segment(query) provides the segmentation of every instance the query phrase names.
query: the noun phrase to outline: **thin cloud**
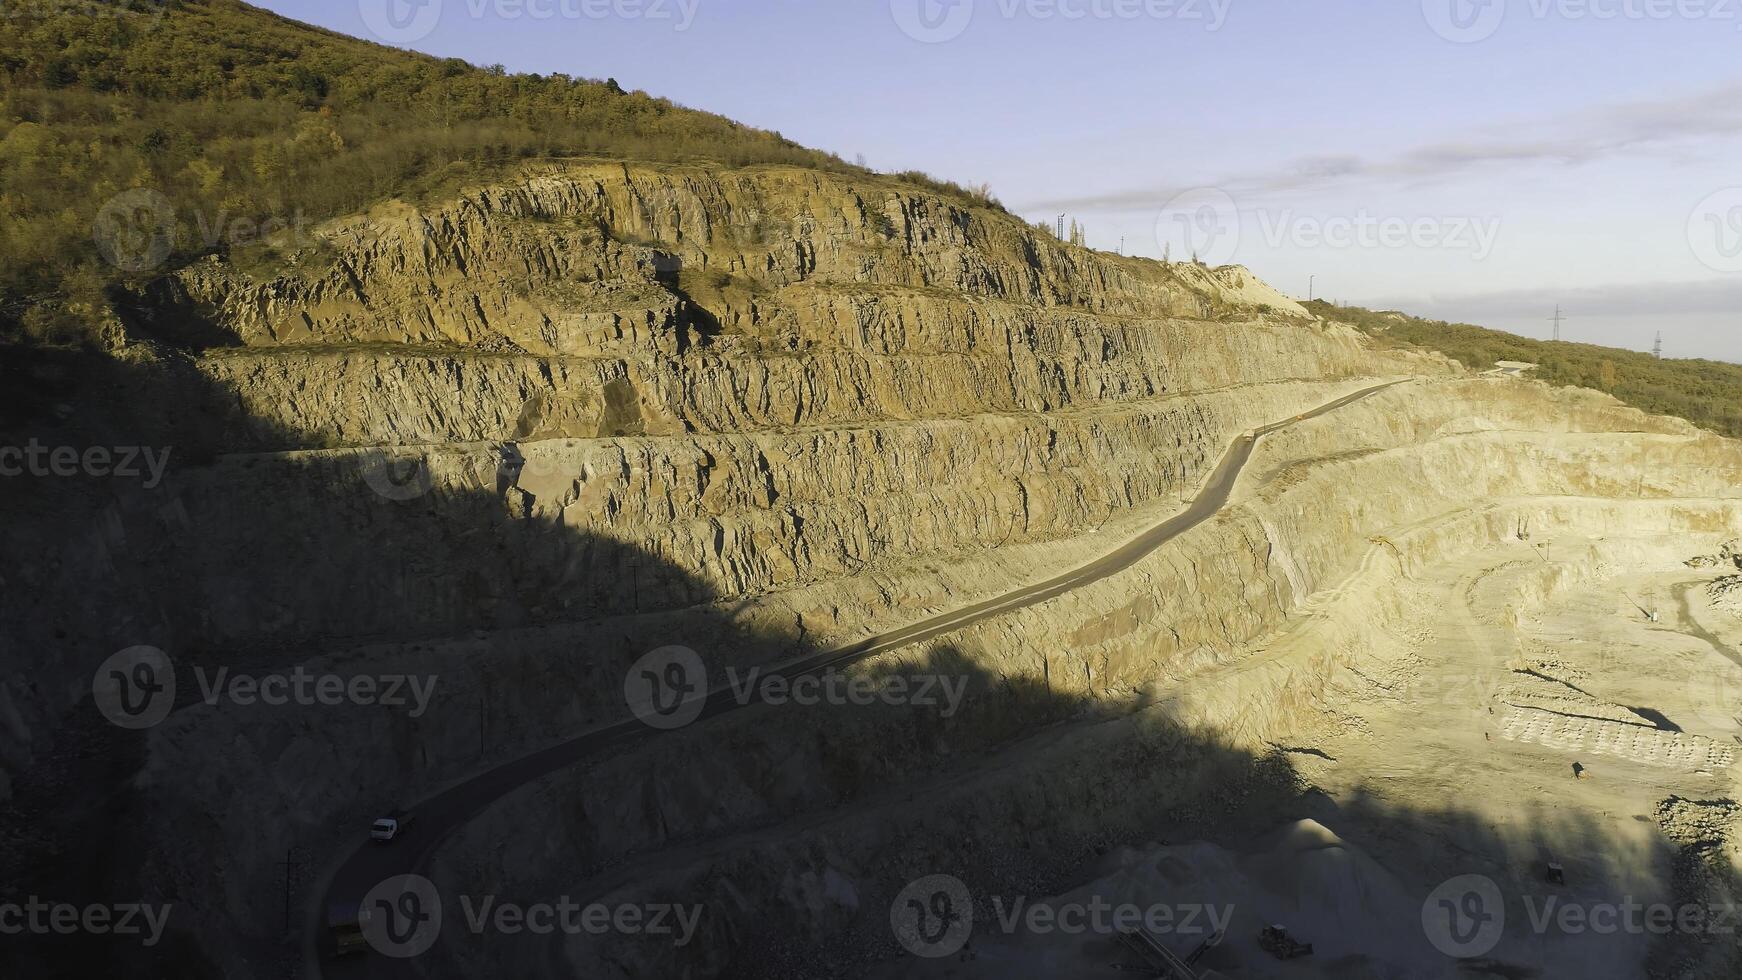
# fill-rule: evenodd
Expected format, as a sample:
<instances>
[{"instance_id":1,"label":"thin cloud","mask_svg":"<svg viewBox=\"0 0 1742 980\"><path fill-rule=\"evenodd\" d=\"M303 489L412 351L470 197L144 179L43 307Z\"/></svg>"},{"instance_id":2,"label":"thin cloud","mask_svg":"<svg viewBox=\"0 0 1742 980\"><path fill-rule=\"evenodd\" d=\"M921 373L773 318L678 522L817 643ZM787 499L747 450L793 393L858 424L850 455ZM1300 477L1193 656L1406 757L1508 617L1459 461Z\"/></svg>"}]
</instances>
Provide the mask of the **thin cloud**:
<instances>
[{"instance_id":1,"label":"thin cloud","mask_svg":"<svg viewBox=\"0 0 1742 980\"><path fill-rule=\"evenodd\" d=\"M1560 305L1569 317L1676 316L1695 314L1742 314L1742 279L1681 282L1652 282L1563 289L1545 288L1464 295L1436 295L1405 297L1383 297L1361 304L1381 309L1398 309L1418 313L1427 309L1438 311L1456 310L1456 318L1479 323L1486 319L1527 317Z\"/></svg>"},{"instance_id":2,"label":"thin cloud","mask_svg":"<svg viewBox=\"0 0 1742 980\"><path fill-rule=\"evenodd\" d=\"M1742 84L1734 83L1688 97L1611 105L1590 111L1568 122L1550 122L1515 125L1507 128L1560 133L1549 137L1521 140L1498 131L1477 134L1466 140L1420 146L1389 159L1371 160L1352 155L1306 157L1269 172L1227 176L1208 183L1236 196L1256 196L1358 182L1420 182L1438 180L1489 165L1547 162L1579 164L1619 154L1697 139L1742 135ZM1033 202L1022 207L1038 210L1118 211L1153 208L1189 187L1163 186Z\"/></svg>"}]
</instances>

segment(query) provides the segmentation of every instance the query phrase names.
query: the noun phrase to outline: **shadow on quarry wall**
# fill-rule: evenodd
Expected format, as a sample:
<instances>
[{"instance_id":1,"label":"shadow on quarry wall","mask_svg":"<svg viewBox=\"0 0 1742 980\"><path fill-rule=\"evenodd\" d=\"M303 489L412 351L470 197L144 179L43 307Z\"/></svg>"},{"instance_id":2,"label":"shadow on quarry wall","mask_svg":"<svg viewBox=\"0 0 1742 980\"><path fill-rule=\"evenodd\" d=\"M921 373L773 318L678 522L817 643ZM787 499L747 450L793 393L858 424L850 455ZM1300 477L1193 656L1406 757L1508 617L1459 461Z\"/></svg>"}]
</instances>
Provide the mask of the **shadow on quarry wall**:
<instances>
[{"instance_id":1,"label":"shadow on quarry wall","mask_svg":"<svg viewBox=\"0 0 1742 980\"><path fill-rule=\"evenodd\" d=\"M703 651L710 669L770 663L807 651L803 633L742 623L693 575L627 543L515 515L508 480L483 479L480 491L419 490L417 471L367 470L357 457L225 461L228 446L269 444L315 448L306 434L268 431L181 361L135 364L73 356L0 366L17 382L0 429L0 446L174 447L163 482L89 474L0 477L4 555L0 626L9 643L1 690L0 903L175 903L164 940L148 949L135 938L73 932L0 936L0 960L8 976L182 978L283 974L301 938L277 919L288 879L292 907L309 901L313 874L280 870L288 845L308 844L308 830L355 816L337 793L355 786L375 800L415 800L452 781L561 740L583 723L574 686L602 673L586 656L554 655L549 669L490 673L496 646L605 617L672 611L642 633L598 642L619 659L650 638ZM1038 808L972 813L943 830L907 824L841 858L865 895L855 914L818 919L784 897L779 873L757 865L754 847L726 855L727 873L697 884L693 900L721 911L693 951L601 954L599 976L634 976L621 963L655 962L700 977L802 976L816 964L891 948L888 905L915 867L957 876L979 892L1049 893L1112 847L1242 826L1270 826L1323 808L1282 754L1255 754L1158 717L1137 725L1110 716L1105 754L1039 767ZM880 803L976 772L979 757L1049 741L1060 722L1083 723L1106 703L987 673L972 658L947 648L901 670L961 678L976 695L953 719L913 705L815 706L786 717L760 705L735 723L705 719L678 735L646 734L631 751L577 758L578 774L637 765L641 776L599 781L639 796L578 795L562 872L576 878L624 875L663 850L701 848L715 838L773 833L790 821ZM196 669L289 669L313 654L470 636L480 644L480 682L496 686L489 733L470 742L471 703L439 706L432 723L391 722L386 745L344 741L358 713L323 715L318 707L262 733L200 709ZM92 679L111 654L140 644L167 651L176 666L176 718L213 723L210 736L184 733L173 759L205 761L210 770L151 769L147 735L108 723L92 698ZM1458 814L1416 814L1372 808L1361 815L1376 836L1456 837L1469 854L1504 844ZM464 953L536 976L562 972L546 941ZM741 770L719 766L737 740L790 743L786 757L745 751ZM1550 826L1556 838L1596 839L1597 828ZM509 894L519 887L505 863L491 885ZM709 818L711 799L756 798ZM727 734L720 752L684 752ZM602 672L621 689L622 670Z\"/></svg>"},{"instance_id":2,"label":"shadow on quarry wall","mask_svg":"<svg viewBox=\"0 0 1742 980\"><path fill-rule=\"evenodd\" d=\"M0 478L0 552L7 556L0 599L0 629L8 639L0 698L0 905L37 897L81 907L150 901L178 903L165 940L153 946L87 934L0 935L0 961L21 976L222 976L228 973L201 949L229 932L232 949L284 941L279 915L225 907L235 887L215 888L212 881L237 873L258 879L252 903L277 910L282 901L286 844L301 828L333 818L331 793L296 793L295 775L250 772L246 725L215 726L204 772L147 772L149 733L112 725L93 700L93 681L116 652L145 645L165 652L174 664L174 708L164 726L200 708L205 685L221 670L285 673L305 659L369 644L494 634L695 605L712 598L705 583L627 543L572 531L511 513L513 446L503 445L494 479L469 492L430 485L427 471L396 458L366 456L223 459L231 446L321 449L307 434L278 431L242 414L233 393L214 387L180 357L136 364L82 352L9 351L0 364L0 445L35 453L0 462L27 468ZM389 747L415 778L389 765L369 774L375 798L407 801L492 759L550 742L573 717L573 693L533 678L518 697L503 696L472 754L429 759L416 744ZM703 609L675 642L713 642L763 660L791 653L791 640L762 640ZM321 725L356 733L356 706L292 705L259 738L320 740ZM241 813L261 823L242 829L259 841L257 854L212 853L239 828L222 826ZM186 837L148 840L154 810L175 813ZM292 877L313 878L325 857L305 855ZM393 736L413 742L436 724L395 726ZM476 729L481 708L469 703L451 710ZM295 745L248 746L288 758ZM182 740L171 759L198 758ZM379 747L361 743L351 751L366 758Z\"/></svg>"},{"instance_id":3,"label":"shadow on quarry wall","mask_svg":"<svg viewBox=\"0 0 1742 980\"><path fill-rule=\"evenodd\" d=\"M443 930L442 943L419 964L428 976L458 980L495 967L530 976L624 978L670 976L797 980L821 976L993 976L946 969L1023 939L1000 933L992 897L1042 899L1112 874L1098 895L1109 903L1214 904L1238 889L1233 881L1147 891L1118 883L1132 849L1217 842L1203 868L1234 870L1264 840L1299 821L1313 819L1377 861L1391 877L1376 877L1353 852L1303 853L1301 864L1269 867L1270 883L1286 900L1239 906L1242 933L1209 954L1200 966L1234 976L1429 976L1410 969L1441 963L1440 978L1461 974L1422 924L1431 891L1454 878L1477 874L1493 881L1515 932L1542 903L1704 902L1704 893L1681 889L1698 857L1659 838L1644 846L1617 841L1607 820L1557 811L1552 797L1517 801L1528 816L1506 827L1459 808L1429 811L1396 806L1397 789L1336 800L1313 790L1284 755L1235 748L1219 733L1180 724L1158 706L1096 702L977 675L964 713L944 723L919 710L876 707L842 719L839 708L789 708L776 726L772 711L666 738L665 748L590 763L508 799L451 844L434 876L448 902L469 894L523 907L564 896L581 903L670 905L700 909L697 939L679 947L668 937L614 935L598 940ZM919 958L898 944L890 924L910 909L914 883L945 875L971 896L976 939L937 962ZM664 832L692 794L742 799L742 776L723 755L781 759L768 781L815 780L736 824L718 812L692 837ZM1696 934L1655 938L1652 976L1726 977L1734 963ZM615 829L610 805L579 803L586 787L631 801L627 809L661 831L643 846L611 858L598 846ZM1514 933L1501 948L1469 962L1476 975L1527 978L1561 975ZM1288 973L1253 948L1261 925L1289 922L1324 954ZM576 826L539 838L535 863L513 837L549 814L564 814ZM1605 894L1601 882L1655 874L1662 895ZM1144 964L1107 935L1096 953L1111 971L1140 970ZM948 647L903 669L918 674L959 672L958 652ZM856 740L838 729L862 724L884 734L874 751L833 751ZM1619 979L1637 977L1635 961L1616 958L1613 971L1581 974ZM1048 758L1052 742L1087 729L1103 730ZM1202 939L1163 934L1159 938L1183 957ZM1565 864L1567 884L1548 880L1549 862ZM757 728L792 748L775 752L757 738ZM726 742L732 751L710 756L708 741ZM1706 972L1675 972L1705 957ZM1321 902L1341 916L1330 929ZM1178 855L1160 859L1163 868L1181 867ZM979 727L994 715L1013 723ZM852 780L838 779L849 758Z\"/></svg>"}]
</instances>

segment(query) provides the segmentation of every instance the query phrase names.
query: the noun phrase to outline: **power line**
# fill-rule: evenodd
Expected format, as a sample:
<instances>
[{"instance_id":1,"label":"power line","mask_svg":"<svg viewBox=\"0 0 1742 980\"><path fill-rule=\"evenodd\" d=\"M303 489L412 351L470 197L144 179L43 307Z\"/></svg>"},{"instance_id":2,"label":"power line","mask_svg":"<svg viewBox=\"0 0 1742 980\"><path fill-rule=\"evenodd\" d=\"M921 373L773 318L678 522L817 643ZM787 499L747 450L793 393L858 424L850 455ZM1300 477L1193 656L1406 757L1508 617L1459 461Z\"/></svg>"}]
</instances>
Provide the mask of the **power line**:
<instances>
[{"instance_id":1,"label":"power line","mask_svg":"<svg viewBox=\"0 0 1742 980\"><path fill-rule=\"evenodd\" d=\"M1554 324L1554 329L1553 338L1556 342L1561 340L1561 325L1567 318L1562 314L1561 307L1557 304L1555 311L1555 315L1551 319Z\"/></svg>"}]
</instances>

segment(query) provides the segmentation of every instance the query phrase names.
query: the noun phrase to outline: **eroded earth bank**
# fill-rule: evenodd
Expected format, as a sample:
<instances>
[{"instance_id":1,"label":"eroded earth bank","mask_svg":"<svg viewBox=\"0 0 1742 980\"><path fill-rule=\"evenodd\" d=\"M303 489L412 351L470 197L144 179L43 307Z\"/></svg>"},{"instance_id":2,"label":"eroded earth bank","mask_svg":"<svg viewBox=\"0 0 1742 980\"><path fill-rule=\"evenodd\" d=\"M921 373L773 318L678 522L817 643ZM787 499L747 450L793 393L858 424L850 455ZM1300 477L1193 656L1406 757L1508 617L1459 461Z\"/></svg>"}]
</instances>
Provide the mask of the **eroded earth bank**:
<instances>
[{"instance_id":1,"label":"eroded earth bank","mask_svg":"<svg viewBox=\"0 0 1742 980\"><path fill-rule=\"evenodd\" d=\"M1240 269L1165 264L1069 247L1001 213L887 182L780 169L724 170L550 162L435 206L396 205L322 227L263 271L202 262L124 298L105 365L35 365L19 390L53 392L36 423L174 451L161 481L10 481L0 488L32 520L7 525L4 617L15 644L0 702L6 821L27 842L7 871L66 895L172 902L165 954L220 975L650 976L1098 976L1144 968L1111 924L1074 932L1009 910L1138 907L1153 940L1183 957L1226 928L1195 966L1231 977L1730 977L1739 969L1734 920L1661 931L1648 910L1723 907L1736 874L1735 752L1742 733L1742 448L1676 420L1648 417L1593 393L1474 373L1318 319ZM1000 597L1093 563L1187 508L1246 434L1269 424L1218 511L1119 569L847 667L892 696L754 705L581 750L531 780L512 778L515 759L632 716L627 695L652 651L693 649L711 686ZM470 811L405 842L442 897L443 929L415 960L327 958L328 896L349 894L370 819L468 785ZM622 928L540 934L471 915L486 896L496 905L676 906L694 913L683 937ZM109 657L145 645L174 662L174 711L138 730L110 724L92 692ZM209 683L220 667L233 675L408 679L409 702L267 703ZM1286 962L1259 947L1272 924L1315 950ZM1313 409L1388 381L1399 383L1320 416ZM1597 928L1638 904L1640 928Z\"/></svg>"}]
</instances>

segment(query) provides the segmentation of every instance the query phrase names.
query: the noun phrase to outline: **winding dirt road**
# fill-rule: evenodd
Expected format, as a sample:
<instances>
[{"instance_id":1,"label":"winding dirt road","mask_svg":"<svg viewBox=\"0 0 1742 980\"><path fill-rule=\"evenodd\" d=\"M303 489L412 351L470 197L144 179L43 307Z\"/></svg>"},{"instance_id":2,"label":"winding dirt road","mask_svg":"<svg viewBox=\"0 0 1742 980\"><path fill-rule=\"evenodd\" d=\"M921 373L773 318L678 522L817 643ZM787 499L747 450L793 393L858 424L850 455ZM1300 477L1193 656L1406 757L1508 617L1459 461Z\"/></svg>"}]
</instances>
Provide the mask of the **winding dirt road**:
<instances>
[{"instance_id":1,"label":"winding dirt road","mask_svg":"<svg viewBox=\"0 0 1742 980\"><path fill-rule=\"evenodd\" d=\"M421 873L444 842L483 811L517 789L592 756L660 735L661 731L634 717L586 733L500 766L439 793L410 810L416 827L400 845L379 847L362 840L333 875L318 908L308 910L304 952L305 975L311 978L333 977L417 976L414 959L397 960L372 954L326 961L325 911L337 904L357 904L377 885L398 876ZM1185 509L1092 562L1054 578L973 605L950 611L837 649L817 652L769 669L765 674L793 679L809 675L823 675L887 651L930 640L996 616L1039 603L1126 570L1165 543L1214 516L1227 505L1237 481L1262 436L1309 419L1320 417L1412 379L1403 379L1365 388L1302 414L1249 432L1233 442L1197 497ZM703 702L697 722L752 704L724 685L693 696Z\"/></svg>"}]
</instances>

